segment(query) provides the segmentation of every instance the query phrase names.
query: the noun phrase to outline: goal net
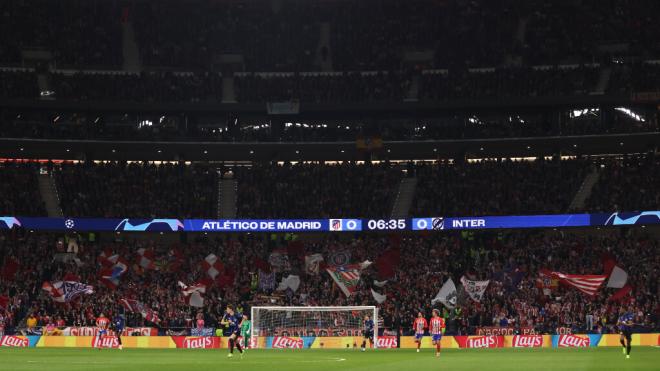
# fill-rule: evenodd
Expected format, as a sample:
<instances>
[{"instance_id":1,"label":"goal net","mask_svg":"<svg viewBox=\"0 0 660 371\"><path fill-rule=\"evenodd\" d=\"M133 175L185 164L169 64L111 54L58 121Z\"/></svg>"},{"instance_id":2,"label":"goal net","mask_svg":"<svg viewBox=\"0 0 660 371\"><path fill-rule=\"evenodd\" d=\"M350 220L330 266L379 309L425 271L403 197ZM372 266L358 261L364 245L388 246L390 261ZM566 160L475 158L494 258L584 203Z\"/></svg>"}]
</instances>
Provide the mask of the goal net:
<instances>
[{"instance_id":1,"label":"goal net","mask_svg":"<svg viewBox=\"0 0 660 371\"><path fill-rule=\"evenodd\" d=\"M335 347L360 346L363 335L365 317L369 316L374 325L374 338L373 346L376 347L378 332L378 309L374 306L316 307L281 307L252 307L251 311L252 327L252 336L256 339L262 337L266 338L263 344L272 348L310 348L316 337L329 337L327 344L321 341L316 342L316 346L321 347L333 345Z\"/></svg>"}]
</instances>

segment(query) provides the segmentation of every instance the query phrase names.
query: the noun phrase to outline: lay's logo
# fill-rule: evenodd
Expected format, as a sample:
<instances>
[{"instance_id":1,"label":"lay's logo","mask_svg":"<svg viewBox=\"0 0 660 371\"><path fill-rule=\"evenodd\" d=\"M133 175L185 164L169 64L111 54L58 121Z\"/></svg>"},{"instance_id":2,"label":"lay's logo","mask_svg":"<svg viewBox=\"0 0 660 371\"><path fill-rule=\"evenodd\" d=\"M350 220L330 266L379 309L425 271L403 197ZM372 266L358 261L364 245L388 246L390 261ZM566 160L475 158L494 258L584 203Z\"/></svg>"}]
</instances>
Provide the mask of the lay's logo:
<instances>
[{"instance_id":1,"label":"lay's logo","mask_svg":"<svg viewBox=\"0 0 660 371\"><path fill-rule=\"evenodd\" d=\"M273 337L272 348L283 349L303 349L303 339L279 336Z\"/></svg>"},{"instance_id":2,"label":"lay's logo","mask_svg":"<svg viewBox=\"0 0 660 371\"><path fill-rule=\"evenodd\" d=\"M590 341L589 337L585 337L573 335L559 335L558 347L590 347Z\"/></svg>"},{"instance_id":3,"label":"lay's logo","mask_svg":"<svg viewBox=\"0 0 660 371\"><path fill-rule=\"evenodd\" d=\"M5 347L29 347L29 341L26 337L12 336L2 336L0 340L0 346Z\"/></svg>"}]
</instances>

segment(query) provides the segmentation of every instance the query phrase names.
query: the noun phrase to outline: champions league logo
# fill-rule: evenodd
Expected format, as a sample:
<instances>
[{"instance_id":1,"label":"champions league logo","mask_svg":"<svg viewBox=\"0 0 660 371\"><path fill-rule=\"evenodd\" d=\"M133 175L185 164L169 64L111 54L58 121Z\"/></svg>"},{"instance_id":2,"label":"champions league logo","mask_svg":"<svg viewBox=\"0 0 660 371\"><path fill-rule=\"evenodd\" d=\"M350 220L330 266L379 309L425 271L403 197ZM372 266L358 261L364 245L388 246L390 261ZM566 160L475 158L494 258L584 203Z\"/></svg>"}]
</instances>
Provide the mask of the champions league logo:
<instances>
[{"instance_id":1,"label":"champions league logo","mask_svg":"<svg viewBox=\"0 0 660 371\"><path fill-rule=\"evenodd\" d=\"M20 222L17 218L13 217L0 217L0 222L4 224L8 229L12 229L14 226L21 227L21 223ZM0 224L0 228L2 227Z\"/></svg>"},{"instance_id":2,"label":"champions league logo","mask_svg":"<svg viewBox=\"0 0 660 371\"><path fill-rule=\"evenodd\" d=\"M645 222L656 224L660 221L660 211L646 211L638 213L612 213L609 218L605 221L605 225L611 226L628 225L645 224Z\"/></svg>"},{"instance_id":3,"label":"champions league logo","mask_svg":"<svg viewBox=\"0 0 660 371\"><path fill-rule=\"evenodd\" d=\"M136 224L132 224L129 219L123 219L117 226L114 230L121 231L164 231L162 230L171 231L178 231L184 229L184 225L180 220L176 219L154 219L150 221L142 223Z\"/></svg>"},{"instance_id":4,"label":"champions league logo","mask_svg":"<svg viewBox=\"0 0 660 371\"><path fill-rule=\"evenodd\" d=\"M64 223L66 228L68 229L72 229L75 225L74 221L71 219L66 219Z\"/></svg>"}]
</instances>

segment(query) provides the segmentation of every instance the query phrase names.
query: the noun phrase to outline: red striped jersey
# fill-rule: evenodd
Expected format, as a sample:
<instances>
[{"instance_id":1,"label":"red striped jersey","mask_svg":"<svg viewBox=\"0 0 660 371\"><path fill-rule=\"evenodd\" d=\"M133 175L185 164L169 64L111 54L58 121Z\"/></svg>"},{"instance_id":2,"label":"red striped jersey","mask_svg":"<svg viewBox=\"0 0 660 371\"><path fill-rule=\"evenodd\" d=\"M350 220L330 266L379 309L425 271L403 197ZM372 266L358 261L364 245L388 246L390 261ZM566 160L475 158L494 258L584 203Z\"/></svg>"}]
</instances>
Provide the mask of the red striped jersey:
<instances>
[{"instance_id":1,"label":"red striped jersey","mask_svg":"<svg viewBox=\"0 0 660 371\"><path fill-rule=\"evenodd\" d=\"M442 334L442 329L446 327L444 319L440 317L435 317L437 318L431 318L430 325L430 333L433 335Z\"/></svg>"},{"instance_id":2,"label":"red striped jersey","mask_svg":"<svg viewBox=\"0 0 660 371\"><path fill-rule=\"evenodd\" d=\"M416 318L414 322L414 324L413 328L416 334L423 334L424 332L424 328L425 330L428 326L426 319L422 318Z\"/></svg>"},{"instance_id":3,"label":"red striped jersey","mask_svg":"<svg viewBox=\"0 0 660 371\"><path fill-rule=\"evenodd\" d=\"M96 326L101 329L107 329L109 324L109 319L106 317L98 317L96 320Z\"/></svg>"}]
</instances>

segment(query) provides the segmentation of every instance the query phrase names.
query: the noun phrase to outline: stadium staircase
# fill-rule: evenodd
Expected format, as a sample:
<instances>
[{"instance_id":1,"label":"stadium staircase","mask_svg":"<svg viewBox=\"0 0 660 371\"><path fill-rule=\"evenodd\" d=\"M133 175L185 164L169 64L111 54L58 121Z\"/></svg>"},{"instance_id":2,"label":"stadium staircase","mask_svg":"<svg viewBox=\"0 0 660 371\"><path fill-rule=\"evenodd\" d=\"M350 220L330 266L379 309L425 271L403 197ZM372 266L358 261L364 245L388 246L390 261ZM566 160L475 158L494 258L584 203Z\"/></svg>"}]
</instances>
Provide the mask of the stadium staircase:
<instances>
[{"instance_id":1,"label":"stadium staircase","mask_svg":"<svg viewBox=\"0 0 660 371\"><path fill-rule=\"evenodd\" d=\"M574 197L569 206L569 210L580 210L584 208L586 201L589 197L593 189L594 185L598 182L600 174L598 168L594 168L591 172L586 175L580 187Z\"/></svg>"},{"instance_id":2,"label":"stadium staircase","mask_svg":"<svg viewBox=\"0 0 660 371\"><path fill-rule=\"evenodd\" d=\"M123 70L130 72L141 72L141 63L139 49L132 24L129 20L122 22L122 42L123 64Z\"/></svg>"},{"instance_id":3,"label":"stadium staircase","mask_svg":"<svg viewBox=\"0 0 660 371\"><path fill-rule=\"evenodd\" d=\"M420 81L420 76L416 74L410 79L410 83L408 87L408 90L404 99L404 101L409 102L414 102L418 101L421 82Z\"/></svg>"},{"instance_id":4,"label":"stadium staircase","mask_svg":"<svg viewBox=\"0 0 660 371\"><path fill-rule=\"evenodd\" d=\"M59 196L57 190L54 179L50 174L43 173L38 175L38 181L39 191L42 199L45 205L46 210L49 217L63 217L63 213L60 204Z\"/></svg>"},{"instance_id":5,"label":"stadium staircase","mask_svg":"<svg viewBox=\"0 0 660 371\"><path fill-rule=\"evenodd\" d=\"M608 87L612 71L612 67L606 67L601 69L599 77L596 85L594 89L589 95L604 95Z\"/></svg>"},{"instance_id":6,"label":"stadium staircase","mask_svg":"<svg viewBox=\"0 0 660 371\"><path fill-rule=\"evenodd\" d=\"M408 215L412 205L417 184L417 178L405 178L401 180L398 189L396 199L395 199L391 214L391 218L406 218Z\"/></svg>"},{"instance_id":7,"label":"stadium staircase","mask_svg":"<svg viewBox=\"0 0 660 371\"><path fill-rule=\"evenodd\" d=\"M236 218L237 208L236 209L237 195L237 182L234 178L226 179L220 178L218 182L218 200L217 215L218 219L232 219Z\"/></svg>"}]
</instances>

